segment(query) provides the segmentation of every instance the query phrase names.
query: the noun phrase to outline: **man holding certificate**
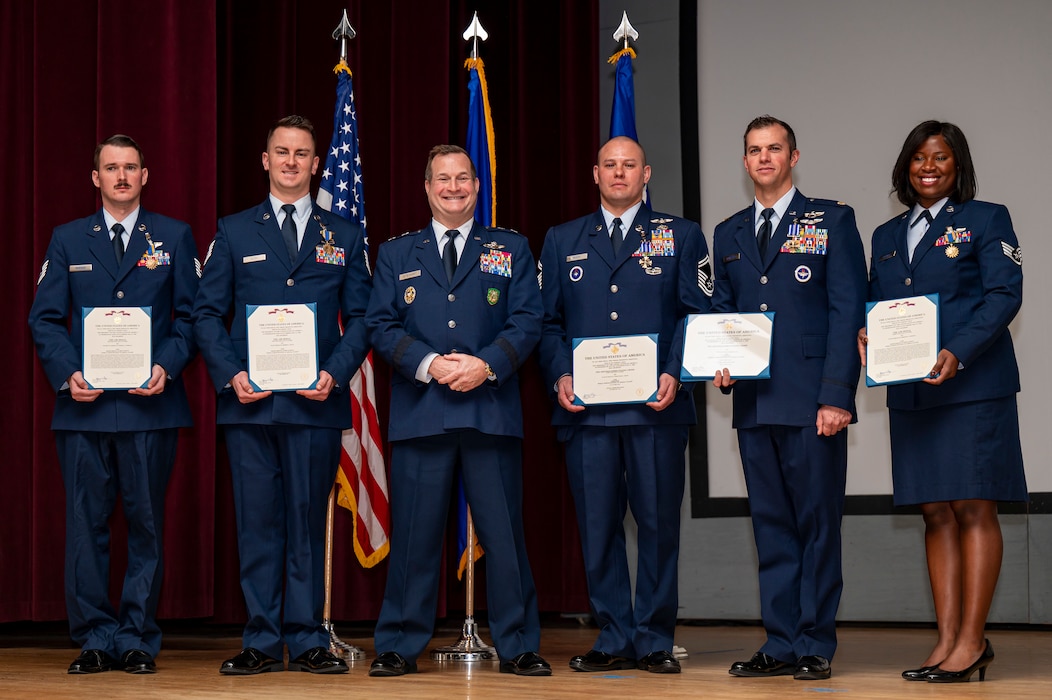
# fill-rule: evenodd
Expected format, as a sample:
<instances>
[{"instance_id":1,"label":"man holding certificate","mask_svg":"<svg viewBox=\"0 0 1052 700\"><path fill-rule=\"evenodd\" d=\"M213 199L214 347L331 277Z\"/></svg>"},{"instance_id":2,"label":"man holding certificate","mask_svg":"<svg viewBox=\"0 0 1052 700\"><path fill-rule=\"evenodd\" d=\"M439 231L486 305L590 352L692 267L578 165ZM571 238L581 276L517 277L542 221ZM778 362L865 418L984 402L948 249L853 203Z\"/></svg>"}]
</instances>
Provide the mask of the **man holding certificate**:
<instances>
[{"instance_id":1,"label":"man holding certificate","mask_svg":"<svg viewBox=\"0 0 1052 700\"><path fill-rule=\"evenodd\" d=\"M284 670L283 653L287 644L291 670L325 673L347 672L347 663L328 652L329 636L322 623L326 505L339 461L341 431L352 425L350 402L344 389L368 352L363 319L371 285L361 230L355 225L316 206L309 194L310 179L318 164L312 123L299 116L280 119L269 132L262 163L269 176L270 194L260 205L220 220L216 237L209 249L194 310L194 330L218 394L217 422L224 425L233 481L242 585L249 617L243 633L243 651L223 664L219 672L232 676ZM304 368L319 368L316 375Z\"/></svg>"},{"instance_id":2,"label":"man holding certificate","mask_svg":"<svg viewBox=\"0 0 1052 700\"><path fill-rule=\"evenodd\" d=\"M556 403L553 418L559 440L565 443L569 481L576 505L592 613L601 631L590 652L571 658L570 668L587 673L637 668L657 673L679 673L680 664L671 654L678 603L677 575L681 508L685 475L684 455L690 426L697 420L691 393L679 386L685 317L709 311L712 279L706 242L697 223L651 211L641 199L651 172L640 144L626 137L615 137L601 147L592 175L599 189L600 210L549 230L540 258L544 320L539 356ZM627 504L638 526L638 559L635 602L632 598L623 526ZM620 389L640 375L646 363L649 367L649 385L625 397Z\"/></svg>"},{"instance_id":3,"label":"man holding certificate","mask_svg":"<svg viewBox=\"0 0 1052 700\"><path fill-rule=\"evenodd\" d=\"M69 668L71 675L122 669L130 673L154 673L162 636L155 618L162 578L165 492L175 459L179 428L193 424L180 374L196 352L190 315L198 284L196 249L188 224L140 208L141 192L149 177L141 149L129 136L114 135L96 147L92 178L102 197L102 208L91 216L57 227L48 246L29 320L40 361L57 395L52 423L66 495L65 592L71 635L83 650ZM110 605L108 523L119 494L128 527L128 565L118 611Z\"/></svg>"},{"instance_id":4,"label":"man holding certificate","mask_svg":"<svg viewBox=\"0 0 1052 700\"><path fill-rule=\"evenodd\" d=\"M863 318L866 295L866 273L863 249L852 209L839 202L804 197L792 184L792 171L799 159L795 136L789 125L768 115L753 120L745 130L743 162L754 185L754 202L718 225L714 237L715 285L712 304L714 312L774 312L769 379L734 381L726 369L715 368L714 385L728 393L733 383L733 426L737 428L758 557L761 613L768 640L750 660L733 663L730 675L761 677L789 674L800 680L828 679L836 642L835 618L842 588L840 525L846 488L847 426L855 420L855 393L861 367L854 338Z\"/></svg>"},{"instance_id":5,"label":"man holding certificate","mask_svg":"<svg viewBox=\"0 0 1052 700\"><path fill-rule=\"evenodd\" d=\"M443 537L456 472L462 472L465 495L485 554L490 629L503 673L530 676L550 676L551 666L538 654L540 631L536 594L527 554L522 518L522 418L518 372L540 335L541 304L534 274L534 261L525 237L505 229L483 227L474 217L480 184L474 164L463 147L439 144L430 150L423 183L433 217L424 228L387 241L379 247L374 291L366 318L373 347L392 366L390 424L392 534L386 590L375 632L376 658L371 665L369 676L391 677L413 672L434 631Z\"/></svg>"}]
</instances>

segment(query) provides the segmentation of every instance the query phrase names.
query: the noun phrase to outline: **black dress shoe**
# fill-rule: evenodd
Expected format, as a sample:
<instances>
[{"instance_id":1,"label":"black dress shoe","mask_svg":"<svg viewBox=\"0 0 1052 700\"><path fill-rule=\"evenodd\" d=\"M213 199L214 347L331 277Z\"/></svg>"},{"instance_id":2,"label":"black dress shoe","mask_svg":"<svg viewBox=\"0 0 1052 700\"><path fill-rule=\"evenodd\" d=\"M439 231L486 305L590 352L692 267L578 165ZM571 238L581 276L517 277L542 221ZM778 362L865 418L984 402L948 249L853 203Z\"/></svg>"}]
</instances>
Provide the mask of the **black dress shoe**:
<instances>
[{"instance_id":1,"label":"black dress shoe","mask_svg":"<svg viewBox=\"0 0 1052 700\"><path fill-rule=\"evenodd\" d=\"M121 664L125 672L135 674L149 674L156 673L157 669L153 657L145 651L137 649L133 649L126 652L122 655Z\"/></svg>"},{"instance_id":2,"label":"black dress shoe","mask_svg":"<svg viewBox=\"0 0 1052 700\"><path fill-rule=\"evenodd\" d=\"M500 662L499 672L504 673L511 673L523 676L550 676L552 672L550 665L541 656L535 652L525 652L509 660Z\"/></svg>"},{"instance_id":3,"label":"black dress shoe","mask_svg":"<svg viewBox=\"0 0 1052 700\"><path fill-rule=\"evenodd\" d=\"M103 672L113 670L119 666L119 662L114 658L104 651L96 649L88 649L82 651L78 656L71 664L68 669L68 674L89 674Z\"/></svg>"},{"instance_id":4,"label":"black dress shoe","mask_svg":"<svg viewBox=\"0 0 1052 700\"><path fill-rule=\"evenodd\" d=\"M389 651L379 654L370 666L369 675L376 677L401 676L410 673L414 673L418 670L416 664L407 660L396 652Z\"/></svg>"},{"instance_id":5,"label":"black dress shoe","mask_svg":"<svg viewBox=\"0 0 1052 700\"><path fill-rule=\"evenodd\" d=\"M924 677L927 681L936 683L967 682L974 673L978 670L980 682L985 680L986 669L994 659L994 652L989 640L985 640L986 644L984 651L972 665L960 671L947 671L938 667Z\"/></svg>"},{"instance_id":6,"label":"black dress shoe","mask_svg":"<svg viewBox=\"0 0 1052 700\"><path fill-rule=\"evenodd\" d=\"M645 656L638 661L638 668L653 673L681 673L681 668L680 664L669 651L656 651Z\"/></svg>"},{"instance_id":7,"label":"black dress shoe","mask_svg":"<svg viewBox=\"0 0 1052 700\"><path fill-rule=\"evenodd\" d=\"M798 658L793 675L795 680L822 680L831 678L831 669L829 661L824 657L813 655L809 655Z\"/></svg>"},{"instance_id":8,"label":"black dress shoe","mask_svg":"<svg viewBox=\"0 0 1052 700\"><path fill-rule=\"evenodd\" d=\"M284 671L283 661L267 656L257 649L249 647L244 649L236 656L223 662L219 673L226 675L253 675L266 672Z\"/></svg>"},{"instance_id":9,"label":"black dress shoe","mask_svg":"<svg viewBox=\"0 0 1052 700\"><path fill-rule=\"evenodd\" d=\"M763 677L787 675L795 673L795 664L781 661L761 652L756 652L749 661L740 661L733 663L728 672L731 675L743 677Z\"/></svg>"},{"instance_id":10,"label":"black dress shoe","mask_svg":"<svg viewBox=\"0 0 1052 700\"><path fill-rule=\"evenodd\" d=\"M349 669L345 661L331 653L327 648L319 646L308 650L288 663L288 671L302 671L321 674L347 673Z\"/></svg>"},{"instance_id":11,"label":"black dress shoe","mask_svg":"<svg viewBox=\"0 0 1052 700\"><path fill-rule=\"evenodd\" d=\"M902 672L902 678L911 681L925 681L927 680L926 676L938 668L938 664L930 666L925 666L915 669L909 669Z\"/></svg>"},{"instance_id":12,"label":"black dress shoe","mask_svg":"<svg viewBox=\"0 0 1052 700\"><path fill-rule=\"evenodd\" d=\"M578 655L571 658L569 665L573 670L584 672L604 672L618 670L634 669L636 665L636 660L621 656L614 656L594 649L583 655Z\"/></svg>"}]
</instances>

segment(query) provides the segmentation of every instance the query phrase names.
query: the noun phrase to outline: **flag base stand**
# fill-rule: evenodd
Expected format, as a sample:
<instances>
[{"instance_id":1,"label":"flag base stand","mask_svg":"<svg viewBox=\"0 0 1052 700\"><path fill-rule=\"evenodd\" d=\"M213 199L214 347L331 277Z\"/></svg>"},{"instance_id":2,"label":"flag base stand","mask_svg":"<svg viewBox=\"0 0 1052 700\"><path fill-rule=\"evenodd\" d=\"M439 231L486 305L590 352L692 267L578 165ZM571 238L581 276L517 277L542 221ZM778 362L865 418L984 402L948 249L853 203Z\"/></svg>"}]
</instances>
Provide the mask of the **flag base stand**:
<instances>
[{"instance_id":1,"label":"flag base stand","mask_svg":"<svg viewBox=\"0 0 1052 700\"><path fill-rule=\"evenodd\" d=\"M478 633L473 615L474 609L474 583L475 559L474 555L476 539L473 522L469 508L466 516L467 532L467 551L473 554L466 559L464 576L466 592L466 615L460 639L452 645L437 648L431 651L430 656L433 661L477 662L496 658L495 648L484 643Z\"/></svg>"},{"instance_id":2,"label":"flag base stand","mask_svg":"<svg viewBox=\"0 0 1052 700\"><path fill-rule=\"evenodd\" d=\"M477 633L477 626L473 618L469 616L465 619L460 639L452 645L436 648L430 652L431 659L437 661L449 661L472 662L496 659L496 651L494 647L486 645Z\"/></svg>"},{"instance_id":3,"label":"flag base stand","mask_svg":"<svg viewBox=\"0 0 1052 700\"><path fill-rule=\"evenodd\" d=\"M322 623L329 635L329 650L332 654L345 660L351 662L363 660L366 656L364 651L359 647L342 641L336 633L333 625L331 621L326 620Z\"/></svg>"}]
</instances>

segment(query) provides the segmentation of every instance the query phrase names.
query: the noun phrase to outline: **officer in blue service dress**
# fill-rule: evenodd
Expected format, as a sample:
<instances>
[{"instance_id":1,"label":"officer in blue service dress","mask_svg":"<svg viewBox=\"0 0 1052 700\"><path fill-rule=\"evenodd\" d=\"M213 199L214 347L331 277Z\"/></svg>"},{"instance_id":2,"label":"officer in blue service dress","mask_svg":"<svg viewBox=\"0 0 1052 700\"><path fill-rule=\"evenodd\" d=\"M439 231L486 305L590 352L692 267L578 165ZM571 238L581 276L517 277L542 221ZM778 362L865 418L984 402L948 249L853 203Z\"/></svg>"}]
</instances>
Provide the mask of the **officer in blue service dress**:
<instances>
[{"instance_id":1,"label":"officer in blue service dress","mask_svg":"<svg viewBox=\"0 0 1052 700\"><path fill-rule=\"evenodd\" d=\"M349 398L345 388L368 352L363 319L371 284L361 229L346 220L318 208L309 195L310 180L318 165L313 126L303 117L291 116L279 120L269 133L262 163L270 182L270 196L255 207L221 219L215 239L210 245L194 310L194 330L218 395L217 422L224 425L233 483L242 587L248 612L241 653L221 664L221 674L245 675L284 670L283 649L287 644L290 661L287 669L321 673L346 673L347 663L329 652L329 636L323 625L326 504L339 461L341 431L353 425ZM287 392L261 391L253 387L248 374L247 305L315 303L319 375L314 388Z\"/></svg>"},{"instance_id":2,"label":"officer in blue service dress","mask_svg":"<svg viewBox=\"0 0 1052 700\"><path fill-rule=\"evenodd\" d=\"M92 178L104 205L94 215L57 227L48 247L29 321L42 365L57 395L52 423L66 496L65 593L71 635L83 650L69 668L71 675L122 669L130 673L154 673L162 635L155 618L162 579L165 493L175 458L179 429L193 423L180 374L196 352L190 317L200 270L189 225L140 208L141 194L149 176L140 147L129 136L115 135L99 144L95 152ZM83 309L91 307L146 307L150 309L152 375L144 387L128 390L94 388L84 379L82 360ZM109 598L109 520L119 496L128 526L128 564L118 610L114 611Z\"/></svg>"},{"instance_id":3,"label":"officer in blue service dress","mask_svg":"<svg viewBox=\"0 0 1052 700\"><path fill-rule=\"evenodd\" d=\"M436 612L443 536L455 474L462 471L465 494L486 555L488 618L502 673L530 676L551 675L550 665L538 655L540 628L535 590L526 550L522 518L522 415L517 371L537 343L540 332L541 305L528 240L513 231L483 227L473 218L480 183L468 154L459 146L441 145L430 150L423 183L433 217L428 227L387 241L379 247L374 291L366 314L369 337L376 350L392 368L389 438L391 445L391 534L388 576L383 603L375 632L376 658L370 668L370 676L400 676L417 670L417 660L432 636Z\"/></svg>"},{"instance_id":4,"label":"officer in blue service dress","mask_svg":"<svg viewBox=\"0 0 1052 700\"><path fill-rule=\"evenodd\" d=\"M858 324L864 317L866 278L864 254L853 210L842 203L805 197L793 186L792 171L799 159L794 132L787 123L764 114L749 124L744 135L744 166L754 185L754 202L716 227L714 239L715 285L712 304L714 312L775 312L769 379L733 382L726 369L718 372L713 384L727 392L733 383L733 426L737 429L758 558L762 619L768 639L750 660L733 663L730 675L760 677L791 674L798 680L828 679L837 642L835 620L842 589L840 528L846 489L847 427L857 419L854 400L860 369L855 340Z\"/></svg>"},{"instance_id":5,"label":"officer in blue service dress","mask_svg":"<svg viewBox=\"0 0 1052 700\"><path fill-rule=\"evenodd\" d=\"M569 482L576 506L592 614L601 631L591 651L571 658L570 667L583 673L638 668L657 673L680 673L680 663L671 655L678 607L678 562L681 506L685 479L685 453L690 427L697 421L691 392L679 385L685 316L709 311L712 277L706 242L697 223L650 210L642 201L643 189L651 174L642 147L632 139L616 136L601 147L592 175L599 189L600 210L548 231L540 258L544 322L539 354L556 402L552 416L559 440L565 443ZM658 335L658 379L656 399L647 403L575 406L572 346L574 338L638 335ZM629 506L639 529L635 602L632 597L623 524Z\"/></svg>"},{"instance_id":6,"label":"officer in blue service dress","mask_svg":"<svg viewBox=\"0 0 1052 700\"><path fill-rule=\"evenodd\" d=\"M1003 547L996 502L1028 500L1022 460L1016 399L1021 380L1008 327L1022 304L1021 251L1006 207L975 200L976 178L967 141L957 125L927 120L913 129L904 143L892 173L893 191L908 210L878 227L873 234L869 299L875 301L938 293L940 350L929 377L920 382L891 385L887 387L895 505L919 504L924 518L926 554L938 628L937 644L919 668L904 671L904 679L942 682L967 681L977 669L981 681L995 654L983 633L1000 569ZM859 348L864 360L865 328L859 332Z\"/></svg>"}]
</instances>

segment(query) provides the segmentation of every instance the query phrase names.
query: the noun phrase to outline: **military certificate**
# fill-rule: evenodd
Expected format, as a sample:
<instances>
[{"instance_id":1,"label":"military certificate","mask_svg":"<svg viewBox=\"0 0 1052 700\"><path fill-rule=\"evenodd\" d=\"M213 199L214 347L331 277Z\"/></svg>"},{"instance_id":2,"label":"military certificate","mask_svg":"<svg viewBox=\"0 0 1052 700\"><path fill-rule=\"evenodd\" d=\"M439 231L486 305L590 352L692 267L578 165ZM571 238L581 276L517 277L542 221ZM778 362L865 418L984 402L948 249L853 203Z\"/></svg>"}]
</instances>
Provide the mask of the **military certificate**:
<instances>
[{"instance_id":1,"label":"military certificate","mask_svg":"<svg viewBox=\"0 0 1052 700\"><path fill-rule=\"evenodd\" d=\"M572 340L574 404L585 405L643 403L656 400L658 385L657 357L658 353L658 335L651 334L615 337L577 338Z\"/></svg>"},{"instance_id":2,"label":"military certificate","mask_svg":"<svg viewBox=\"0 0 1052 700\"><path fill-rule=\"evenodd\" d=\"M254 389L262 391L291 391L315 388L319 377L316 303L303 304L265 305L248 305L246 309L249 381Z\"/></svg>"},{"instance_id":3,"label":"military certificate","mask_svg":"<svg viewBox=\"0 0 1052 700\"><path fill-rule=\"evenodd\" d=\"M92 389L129 389L146 387L152 375L151 307L84 307L82 311L82 375Z\"/></svg>"},{"instance_id":4,"label":"military certificate","mask_svg":"<svg viewBox=\"0 0 1052 700\"><path fill-rule=\"evenodd\" d=\"M730 313L690 314L685 322L683 361L680 377L681 381L697 381L714 379L715 373L728 369L731 379L765 379L770 377L770 359L774 312L752 313Z\"/></svg>"},{"instance_id":5,"label":"military certificate","mask_svg":"<svg viewBox=\"0 0 1052 700\"><path fill-rule=\"evenodd\" d=\"M939 302L937 294L867 303L866 328L868 339L866 347L866 385L871 386L918 381L928 377L936 362L939 350Z\"/></svg>"}]
</instances>

